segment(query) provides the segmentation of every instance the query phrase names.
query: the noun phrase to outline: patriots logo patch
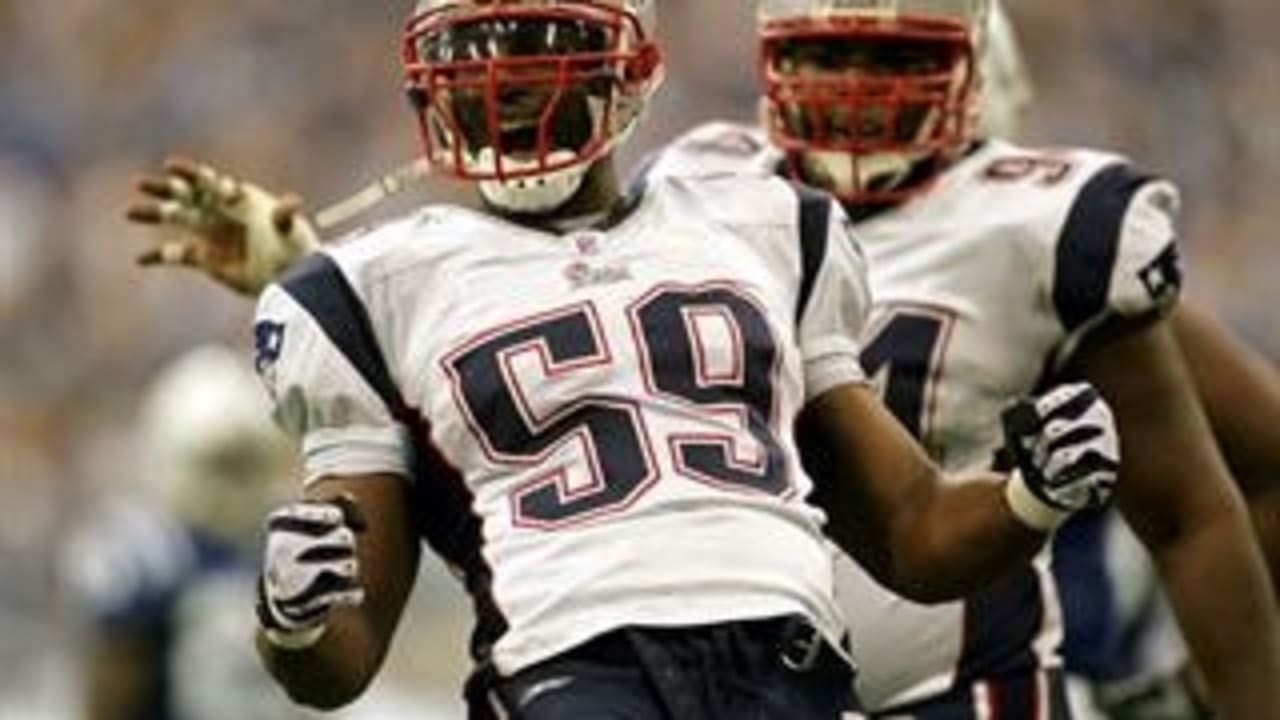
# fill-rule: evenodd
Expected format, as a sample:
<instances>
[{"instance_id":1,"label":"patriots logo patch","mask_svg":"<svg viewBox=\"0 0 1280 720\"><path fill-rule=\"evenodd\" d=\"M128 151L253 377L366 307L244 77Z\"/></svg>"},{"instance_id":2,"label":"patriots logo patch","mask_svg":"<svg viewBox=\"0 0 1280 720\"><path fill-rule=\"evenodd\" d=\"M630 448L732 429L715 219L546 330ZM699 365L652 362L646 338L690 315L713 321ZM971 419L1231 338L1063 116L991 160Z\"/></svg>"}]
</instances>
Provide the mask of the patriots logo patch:
<instances>
[{"instance_id":1,"label":"patriots logo patch","mask_svg":"<svg viewBox=\"0 0 1280 720\"><path fill-rule=\"evenodd\" d=\"M255 368L259 374L265 374L279 359L283 346L285 327L283 323L266 320L261 320L254 325L255 346Z\"/></svg>"},{"instance_id":2,"label":"patriots logo patch","mask_svg":"<svg viewBox=\"0 0 1280 720\"><path fill-rule=\"evenodd\" d=\"M1152 299L1159 302L1163 301L1175 295L1182 284L1183 276L1179 255L1175 244L1171 242L1159 255L1146 266L1139 271L1139 277L1144 287Z\"/></svg>"}]
</instances>

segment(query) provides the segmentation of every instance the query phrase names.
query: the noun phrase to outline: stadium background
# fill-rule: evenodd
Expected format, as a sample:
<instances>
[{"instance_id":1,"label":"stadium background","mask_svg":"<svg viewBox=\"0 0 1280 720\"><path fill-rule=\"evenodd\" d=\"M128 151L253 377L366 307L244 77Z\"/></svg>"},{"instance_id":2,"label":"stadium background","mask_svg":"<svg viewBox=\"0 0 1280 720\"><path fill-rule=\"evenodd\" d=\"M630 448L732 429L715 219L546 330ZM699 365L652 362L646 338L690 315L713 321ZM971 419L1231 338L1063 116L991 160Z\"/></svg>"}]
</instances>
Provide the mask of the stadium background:
<instances>
[{"instance_id":1,"label":"stadium background","mask_svg":"<svg viewBox=\"0 0 1280 720\"><path fill-rule=\"evenodd\" d=\"M60 589L56 560L65 537L105 496L126 495L133 479L129 432L138 389L162 363L200 340L216 338L248 350L249 304L186 272L141 272L131 258L148 238L123 220L132 176L177 150L322 204L410 157L417 140L397 87L397 29L409 3L237 0L177 4L163 0L0 0L0 668L0 718L72 717L76 703L74 663L79 626ZM1059 3L1007 0L1037 92L1023 131L1029 142L1093 145L1121 150L1182 183L1191 291L1272 356L1280 358L1280 295L1276 193L1280 185L1280 4L1262 0L1138 0ZM747 0L664 0L661 5L669 78L625 158L629 166L642 153L700 119L754 116L753 18ZM455 586L433 560L425 572L379 689L410 703L429 697L450 703L460 681L467 614ZM457 186L435 180L397 203L461 197Z\"/></svg>"}]
</instances>

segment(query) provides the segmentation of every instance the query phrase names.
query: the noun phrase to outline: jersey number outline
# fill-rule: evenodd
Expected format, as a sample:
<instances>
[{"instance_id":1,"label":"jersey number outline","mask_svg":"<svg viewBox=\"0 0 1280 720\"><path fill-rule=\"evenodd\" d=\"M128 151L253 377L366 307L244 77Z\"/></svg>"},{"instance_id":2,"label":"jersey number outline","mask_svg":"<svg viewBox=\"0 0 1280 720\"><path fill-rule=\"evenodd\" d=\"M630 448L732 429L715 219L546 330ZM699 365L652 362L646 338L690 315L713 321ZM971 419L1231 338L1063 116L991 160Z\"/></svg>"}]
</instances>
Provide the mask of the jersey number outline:
<instances>
[{"instance_id":1,"label":"jersey number outline","mask_svg":"<svg viewBox=\"0 0 1280 720\"><path fill-rule=\"evenodd\" d=\"M1018 182L1030 179L1037 185L1044 187L1052 187L1066 180L1076 168L1075 164L1065 158L1048 155L1039 155L1025 154L1001 157L992 161L981 171L980 176L983 180L995 182Z\"/></svg>"},{"instance_id":2,"label":"jersey number outline","mask_svg":"<svg viewBox=\"0 0 1280 720\"><path fill-rule=\"evenodd\" d=\"M918 440L925 441L931 432L936 404L937 387L955 319L954 311L926 304L902 303L890 305L882 319L868 333L860 358L867 376L873 378L883 370L886 374L881 390L884 403L907 430Z\"/></svg>"},{"instance_id":3,"label":"jersey number outline","mask_svg":"<svg viewBox=\"0 0 1280 720\"><path fill-rule=\"evenodd\" d=\"M443 359L457 406L486 456L495 463L517 468L538 467L571 442L582 446L590 481L572 488L566 463L526 480L509 492L512 516L516 526L555 529L627 509L657 481L659 474L650 432L638 399L615 394L590 394L538 414L521 386L517 365L536 368L547 381L616 362L594 303L587 301L510 322L482 334ZM723 489L783 495L791 489L783 451L775 435L776 381L781 355L763 310L730 283L708 283L694 286L660 285L627 307L628 319L647 393L690 408L734 418L752 441L744 444L742 433L670 433L667 439L675 470L683 477ZM717 368L708 358L703 335L710 330L731 339L728 368Z\"/></svg>"}]
</instances>

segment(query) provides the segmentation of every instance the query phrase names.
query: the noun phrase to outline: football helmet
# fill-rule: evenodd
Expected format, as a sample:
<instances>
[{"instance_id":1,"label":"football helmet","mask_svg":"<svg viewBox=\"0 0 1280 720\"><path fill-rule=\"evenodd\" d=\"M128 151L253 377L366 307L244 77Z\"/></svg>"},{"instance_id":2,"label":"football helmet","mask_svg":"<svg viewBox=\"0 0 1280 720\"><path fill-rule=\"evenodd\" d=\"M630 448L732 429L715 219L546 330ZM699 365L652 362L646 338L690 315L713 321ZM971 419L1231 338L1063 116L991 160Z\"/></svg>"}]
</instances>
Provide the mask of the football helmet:
<instances>
[{"instance_id":1,"label":"football helmet","mask_svg":"<svg viewBox=\"0 0 1280 720\"><path fill-rule=\"evenodd\" d=\"M193 349L162 370L144 396L137 425L142 477L152 497L187 525L227 542L242 545L256 543L261 522L283 484L280 477L289 471L291 451L283 435L272 424L266 395L249 365L228 348L211 345Z\"/></svg>"},{"instance_id":2,"label":"football helmet","mask_svg":"<svg viewBox=\"0 0 1280 720\"><path fill-rule=\"evenodd\" d=\"M977 132L979 69L991 0L759 0L760 48L764 87L763 107L766 127L774 144L785 152L790 171L805 181L827 189L846 202L869 203L896 202L927 188L941 168L961 153Z\"/></svg>"},{"instance_id":3,"label":"football helmet","mask_svg":"<svg viewBox=\"0 0 1280 720\"><path fill-rule=\"evenodd\" d=\"M655 0L420 0L405 29L401 53L408 97L417 114L425 154L431 165L465 180L478 181L481 193L490 204L511 213L543 213L556 209L575 194L592 163L612 151L626 137L661 78L661 56L653 37L656 24Z\"/></svg>"},{"instance_id":4,"label":"football helmet","mask_svg":"<svg viewBox=\"0 0 1280 720\"><path fill-rule=\"evenodd\" d=\"M1001 2L992 0L986 35L979 62L982 84L980 94L980 134L985 137L990 136L1012 139L1018 136L1023 113L1033 99L1034 91L1015 31Z\"/></svg>"}]
</instances>

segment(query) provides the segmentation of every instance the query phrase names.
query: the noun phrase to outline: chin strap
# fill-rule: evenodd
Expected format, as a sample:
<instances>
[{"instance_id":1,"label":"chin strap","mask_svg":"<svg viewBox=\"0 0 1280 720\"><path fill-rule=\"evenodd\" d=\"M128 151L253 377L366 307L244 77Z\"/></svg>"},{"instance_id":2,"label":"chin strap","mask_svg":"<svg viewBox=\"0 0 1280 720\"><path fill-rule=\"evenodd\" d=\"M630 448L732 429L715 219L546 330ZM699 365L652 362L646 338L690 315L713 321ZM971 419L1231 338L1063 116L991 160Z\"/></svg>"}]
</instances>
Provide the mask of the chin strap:
<instances>
[{"instance_id":1,"label":"chin strap","mask_svg":"<svg viewBox=\"0 0 1280 720\"><path fill-rule=\"evenodd\" d=\"M479 183L479 190L487 202L502 210L517 214L543 213L556 209L571 199L581 186L590 166L584 162L556 171L508 180L486 180ZM537 161L521 161L504 158L503 165L510 170L518 172L537 167ZM550 164L571 160L575 154L561 149L550 154L547 159ZM486 166L496 166L496 160L492 148L486 148L480 154L479 163Z\"/></svg>"}]
</instances>

